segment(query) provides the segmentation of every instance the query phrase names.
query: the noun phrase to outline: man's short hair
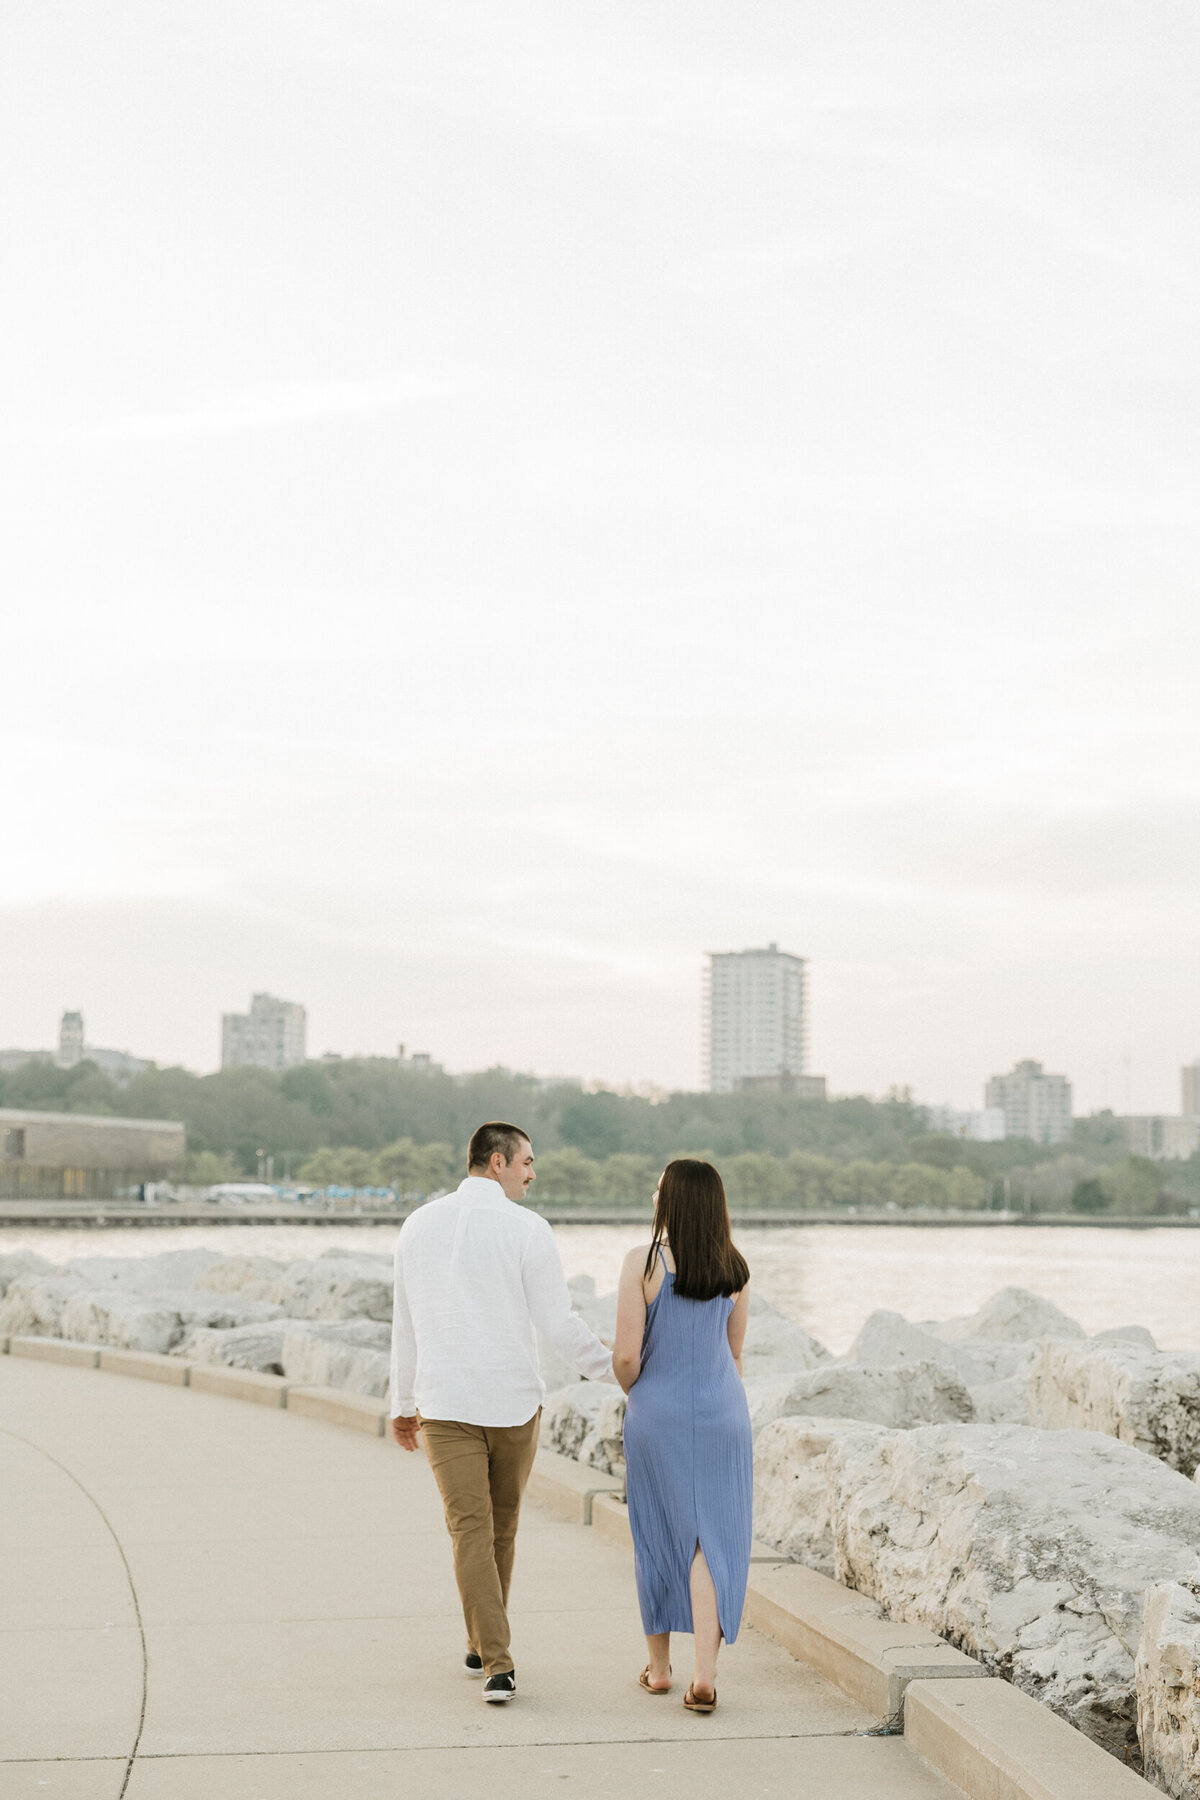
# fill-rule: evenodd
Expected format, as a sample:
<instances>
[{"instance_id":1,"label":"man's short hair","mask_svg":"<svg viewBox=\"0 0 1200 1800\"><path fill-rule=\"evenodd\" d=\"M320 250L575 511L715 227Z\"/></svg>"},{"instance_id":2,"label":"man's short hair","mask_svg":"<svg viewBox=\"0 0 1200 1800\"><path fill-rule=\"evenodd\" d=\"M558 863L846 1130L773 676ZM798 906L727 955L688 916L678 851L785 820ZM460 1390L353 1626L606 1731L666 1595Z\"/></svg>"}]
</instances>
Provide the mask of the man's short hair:
<instances>
[{"instance_id":1,"label":"man's short hair","mask_svg":"<svg viewBox=\"0 0 1200 1800\"><path fill-rule=\"evenodd\" d=\"M497 1151L501 1153L506 1164L510 1164L523 1143L530 1141L527 1132L509 1123L492 1121L481 1125L474 1133L470 1141L468 1153L468 1169L486 1168Z\"/></svg>"}]
</instances>

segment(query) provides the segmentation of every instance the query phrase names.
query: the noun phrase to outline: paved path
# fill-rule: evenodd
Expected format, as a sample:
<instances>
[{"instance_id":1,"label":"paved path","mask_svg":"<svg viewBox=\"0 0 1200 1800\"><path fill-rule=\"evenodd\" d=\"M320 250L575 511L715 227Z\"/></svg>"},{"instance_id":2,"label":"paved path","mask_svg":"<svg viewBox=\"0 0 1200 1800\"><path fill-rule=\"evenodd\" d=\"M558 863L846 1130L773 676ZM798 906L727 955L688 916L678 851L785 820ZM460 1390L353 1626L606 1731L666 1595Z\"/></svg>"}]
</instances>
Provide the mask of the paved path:
<instances>
[{"instance_id":1,"label":"paved path","mask_svg":"<svg viewBox=\"0 0 1200 1800\"><path fill-rule=\"evenodd\" d=\"M869 1737L875 1719L767 1638L748 1630L721 1659L719 1712L707 1719L684 1713L681 1691L652 1700L634 1682L644 1658L629 1556L586 1529L525 1509L513 1595L519 1698L506 1708L487 1707L461 1669L463 1632L437 1494L424 1459L352 1431L256 1405L110 1374L0 1357L0 1800L448 1800L579 1795L581 1800L696 1800L700 1796L812 1796L814 1800L961 1800L898 1738Z\"/></svg>"}]
</instances>

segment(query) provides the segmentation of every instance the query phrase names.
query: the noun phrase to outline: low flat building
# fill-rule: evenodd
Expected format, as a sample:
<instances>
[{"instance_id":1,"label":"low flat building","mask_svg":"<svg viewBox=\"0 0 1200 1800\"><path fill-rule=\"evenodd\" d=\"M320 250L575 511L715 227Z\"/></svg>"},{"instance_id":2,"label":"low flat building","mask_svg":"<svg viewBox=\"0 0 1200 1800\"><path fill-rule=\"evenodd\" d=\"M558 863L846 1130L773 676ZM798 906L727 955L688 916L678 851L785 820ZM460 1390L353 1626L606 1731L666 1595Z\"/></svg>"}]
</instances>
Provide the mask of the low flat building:
<instances>
[{"instance_id":1,"label":"low flat building","mask_svg":"<svg viewBox=\"0 0 1200 1800\"><path fill-rule=\"evenodd\" d=\"M819 1075L782 1073L766 1075L743 1075L735 1079L733 1092L764 1091L780 1093L801 1099L822 1101L826 1099L826 1077Z\"/></svg>"},{"instance_id":2,"label":"low flat building","mask_svg":"<svg viewBox=\"0 0 1200 1800\"><path fill-rule=\"evenodd\" d=\"M7 1109L0 1109L0 1199L110 1198L148 1182L164 1180L176 1172L186 1151L186 1134L183 1122Z\"/></svg>"},{"instance_id":3,"label":"low flat building","mask_svg":"<svg viewBox=\"0 0 1200 1800\"><path fill-rule=\"evenodd\" d=\"M1187 1160L1200 1150L1200 1117L1161 1115L1128 1115L1118 1120L1129 1153L1153 1160Z\"/></svg>"},{"instance_id":4,"label":"low flat building","mask_svg":"<svg viewBox=\"0 0 1200 1800\"><path fill-rule=\"evenodd\" d=\"M998 1108L1004 1115L1004 1137L1028 1139L1036 1143L1049 1144L1064 1142L1070 1137L1072 1126L1072 1093L1070 1081L1062 1074L1047 1074L1039 1061L1027 1059L1017 1063L1010 1073L989 1078L985 1091L985 1109Z\"/></svg>"}]
</instances>

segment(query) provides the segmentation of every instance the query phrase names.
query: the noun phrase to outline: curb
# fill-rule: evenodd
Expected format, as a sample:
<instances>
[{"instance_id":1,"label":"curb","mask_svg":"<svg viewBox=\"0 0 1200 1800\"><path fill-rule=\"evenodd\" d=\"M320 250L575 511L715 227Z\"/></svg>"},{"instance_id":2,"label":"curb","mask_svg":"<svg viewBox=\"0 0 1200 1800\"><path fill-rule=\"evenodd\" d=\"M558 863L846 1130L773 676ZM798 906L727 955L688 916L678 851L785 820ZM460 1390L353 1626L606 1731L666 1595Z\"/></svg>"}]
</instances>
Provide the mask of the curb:
<instances>
[{"instance_id":1,"label":"curb","mask_svg":"<svg viewBox=\"0 0 1200 1800\"><path fill-rule=\"evenodd\" d=\"M929 1630L885 1619L878 1603L754 1542L744 1619L831 1681L882 1721L883 1733L902 1733L912 1749L971 1800L1130 1800L1160 1792L1034 1699L997 1677ZM291 1386L281 1377L147 1353L24 1335L0 1340L0 1353L123 1374L275 1407L378 1437L387 1436L387 1403L337 1389ZM527 1490L530 1499L571 1522L588 1525L613 1546L632 1552L632 1539L621 1481L549 1451L538 1451Z\"/></svg>"}]
</instances>

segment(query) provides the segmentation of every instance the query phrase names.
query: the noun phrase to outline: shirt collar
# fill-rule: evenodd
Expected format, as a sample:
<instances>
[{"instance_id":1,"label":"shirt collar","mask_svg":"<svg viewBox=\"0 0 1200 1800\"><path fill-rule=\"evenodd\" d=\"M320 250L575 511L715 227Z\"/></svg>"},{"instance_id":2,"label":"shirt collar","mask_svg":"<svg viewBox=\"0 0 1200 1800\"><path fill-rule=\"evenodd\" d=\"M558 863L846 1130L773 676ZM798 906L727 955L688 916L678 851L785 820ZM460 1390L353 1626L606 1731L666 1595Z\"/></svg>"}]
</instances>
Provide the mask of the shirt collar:
<instances>
[{"instance_id":1,"label":"shirt collar","mask_svg":"<svg viewBox=\"0 0 1200 1800\"><path fill-rule=\"evenodd\" d=\"M456 1197L480 1203L495 1202L510 1204L499 1183L488 1177L468 1176L461 1181Z\"/></svg>"}]
</instances>

